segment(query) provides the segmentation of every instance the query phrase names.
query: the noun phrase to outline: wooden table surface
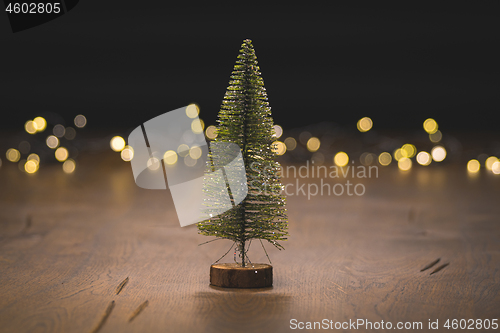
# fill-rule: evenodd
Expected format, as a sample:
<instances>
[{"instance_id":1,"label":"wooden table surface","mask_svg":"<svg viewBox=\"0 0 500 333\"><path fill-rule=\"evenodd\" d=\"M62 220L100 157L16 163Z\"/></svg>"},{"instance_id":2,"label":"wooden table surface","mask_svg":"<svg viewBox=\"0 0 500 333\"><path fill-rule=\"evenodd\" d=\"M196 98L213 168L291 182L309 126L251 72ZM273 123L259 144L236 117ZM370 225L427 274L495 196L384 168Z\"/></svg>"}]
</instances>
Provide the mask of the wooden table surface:
<instances>
[{"instance_id":1,"label":"wooden table surface","mask_svg":"<svg viewBox=\"0 0 500 333\"><path fill-rule=\"evenodd\" d=\"M16 165L5 161L0 169L0 332L275 332L290 331L290 321L311 322L327 319L336 322L362 319L374 322L422 322L425 332L429 321L439 320L439 331L451 331L442 327L447 319L500 319L500 178L484 170L476 177L469 177L463 164L442 163L424 167L415 164L409 172L400 172L395 165L379 168L379 178L350 180L365 185L366 193L362 196L313 196L294 195L287 198L290 237L283 252L266 245L274 267L274 287L262 290L225 290L209 286L209 266L232 245L227 240L197 246L210 238L198 235L196 226L179 227L170 192L140 189L134 184L130 165L120 160L118 153L109 153L82 156L73 175L64 174L60 165L43 165L35 175L21 174ZM263 249L255 243L249 253L253 262L267 263ZM422 268L439 258L441 262L422 272ZM298 180L302 183L320 183L318 178ZM329 179L330 183L346 183L346 179ZM450 263L432 275L434 269Z\"/></svg>"}]
</instances>

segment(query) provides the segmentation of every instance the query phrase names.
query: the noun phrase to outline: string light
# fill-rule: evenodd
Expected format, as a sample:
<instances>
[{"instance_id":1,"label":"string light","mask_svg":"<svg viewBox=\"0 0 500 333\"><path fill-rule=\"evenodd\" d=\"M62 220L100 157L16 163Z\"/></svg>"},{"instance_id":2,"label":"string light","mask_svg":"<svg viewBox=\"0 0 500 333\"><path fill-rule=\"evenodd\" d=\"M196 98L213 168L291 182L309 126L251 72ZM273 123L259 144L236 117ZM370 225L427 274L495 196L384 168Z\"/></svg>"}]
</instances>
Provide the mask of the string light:
<instances>
[{"instance_id":1,"label":"string light","mask_svg":"<svg viewBox=\"0 0 500 333\"><path fill-rule=\"evenodd\" d=\"M116 152L120 152L125 148L126 144L125 140L120 136L114 136L110 141L110 146L112 150Z\"/></svg>"},{"instance_id":2,"label":"string light","mask_svg":"<svg viewBox=\"0 0 500 333\"><path fill-rule=\"evenodd\" d=\"M432 159L431 155L428 152L422 151L418 153L416 159L419 164L424 166L428 166L431 163Z\"/></svg>"},{"instance_id":3,"label":"string light","mask_svg":"<svg viewBox=\"0 0 500 333\"><path fill-rule=\"evenodd\" d=\"M480 162L474 158L467 163L467 168L468 172L473 173L477 173L480 169Z\"/></svg>"},{"instance_id":4,"label":"string light","mask_svg":"<svg viewBox=\"0 0 500 333\"><path fill-rule=\"evenodd\" d=\"M387 152L383 152L379 155L378 159L379 163L383 166L388 166L392 161L392 155Z\"/></svg>"},{"instance_id":5,"label":"string light","mask_svg":"<svg viewBox=\"0 0 500 333\"><path fill-rule=\"evenodd\" d=\"M349 162L349 157L347 154L347 153L340 151L342 152L338 152L334 157L334 163L338 166L342 167L346 166Z\"/></svg>"},{"instance_id":6,"label":"string light","mask_svg":"<svg viewBox=\"0 0 500 333\"><path fill-rule=\"evenodd\" d=\"M411 169L412 165L412 160L406 157L402 157L398 162L398 168L403 171L407 171Z\"/></svg>"},{"instance_id":7,"label":"string light","mask_svg":"<svg viewBox=\"0 0 500 333\"><path fill-rule=\"evenodd\" d=\"M357 123L357 127L360 132L366 132L370 130L372 128L373 124L372 120L368 117L362 117Z\"/></svg>"},{"instance_id":8,"label":"string light","mask_svg":"<svg viewBox=\"0 0 500 333\"><path fill-rule=\"evenodd\" d=\"M286 145L286 149L292 151L296 148L297 144L297 142L293 137L289 137L284 140L284 144Z\"/></svg>"},{"instance_id":9,"label":"string light","mask_svg":"<svg viewBox=\"0 0 500 333\"><path fill-rule=\"evenodd\" d=\"M439 162L443 161L445 158L447 154L447 153L444 147L440 146L436 146L431 150L431 154L434 161Z\"/></svg>"},{"instance_id":10,"label":"string light","mask_svg":"<svg viewBox=\"0 0 500 333\"><path fill-rule=\"evenodd\" d=\"M307 145L307 149L311 152L315 152L319 149L321 144L319 139L315 137L311 137L307 142L306 147Z\"/></svg>"}]
</instances>

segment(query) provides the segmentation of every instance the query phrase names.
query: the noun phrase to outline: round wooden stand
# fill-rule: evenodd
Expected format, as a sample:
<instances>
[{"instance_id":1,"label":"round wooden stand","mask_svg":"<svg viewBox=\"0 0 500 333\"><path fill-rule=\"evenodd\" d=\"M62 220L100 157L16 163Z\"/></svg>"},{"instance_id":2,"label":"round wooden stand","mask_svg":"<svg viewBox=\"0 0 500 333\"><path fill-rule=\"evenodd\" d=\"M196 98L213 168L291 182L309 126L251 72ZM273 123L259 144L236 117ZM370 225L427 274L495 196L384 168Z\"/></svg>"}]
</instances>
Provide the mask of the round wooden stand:
<instances>
[{"instance_id":1,"label":"round wooden stand","mask_svg":"<svg viewBox=\"0 0 500 333\"><path fill-rule=\"evenodd\" d=\"M273 282L272 266L267 264L248 264L248 267L242 267L235 263L224 263L218 264L211 265L210 272L210 283L215 286L226 288L258 288L271 287Z\"/></svg>"}]
</instances>

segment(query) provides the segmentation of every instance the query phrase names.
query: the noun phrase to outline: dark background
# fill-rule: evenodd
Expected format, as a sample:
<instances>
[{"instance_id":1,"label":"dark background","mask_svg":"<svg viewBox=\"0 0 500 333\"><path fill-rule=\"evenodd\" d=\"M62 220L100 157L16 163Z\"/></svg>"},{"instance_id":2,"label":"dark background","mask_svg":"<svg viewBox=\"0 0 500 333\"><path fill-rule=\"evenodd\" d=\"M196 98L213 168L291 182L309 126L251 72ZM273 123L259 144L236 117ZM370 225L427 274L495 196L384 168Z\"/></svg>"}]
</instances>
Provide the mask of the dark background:
<instances>
[{"instance_id":1,"label":"dark background","mask_svg":"<svg viewBox=\"0 0 500 333\"><path fill-rule=\"evenodd\" d=\"M462 131L495 131L499 128L500 87L500 1L490 1L440 4L419 2L399 4L353 2L324 6L287 4L282 6L251 2L219 4L207 2L201 7L188 1L185 5L163 1L96 1L82 0L72 11L46 24L14 34L11 30L5 13L0 14L1 71L0 82L1 129L21 128L28 119L51 112L61 115L68 125L77 113L88 117L89 128L132 128L155 116L193 102L200 104L202 119L213 125L242 41L246 37L253 40L275 121L285 127L294 127L326 121L352 127L363 116L371 116L377 129L400 130L420 128L427 117L434 117L443 129Z\"/></svg>"}]
</instances>

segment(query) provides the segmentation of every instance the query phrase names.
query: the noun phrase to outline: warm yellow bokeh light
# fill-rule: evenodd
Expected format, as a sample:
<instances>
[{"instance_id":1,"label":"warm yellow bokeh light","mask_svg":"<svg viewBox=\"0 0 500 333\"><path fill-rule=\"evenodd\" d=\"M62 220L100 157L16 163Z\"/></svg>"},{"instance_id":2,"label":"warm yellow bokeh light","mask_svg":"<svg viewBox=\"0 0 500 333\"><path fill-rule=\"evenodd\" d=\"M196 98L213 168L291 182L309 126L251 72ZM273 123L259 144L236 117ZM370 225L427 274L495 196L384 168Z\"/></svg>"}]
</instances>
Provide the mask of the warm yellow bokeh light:
<instances>
[{"instance_id":1,"label":"warm yellow bokeh light","mask_svg":"<svg viewBox=\"0 0 500 333\"><path fill-rule=\"evenodd\" d=\"M67 159L63 164L62 168L65 173L70 174L74 172L76 168L76 164L74 160L70 159Z\"/></svg>"},{"instance_id":2,"label":"warm yellow bokeh light","mask_svg":"<svg viewBox=\"0 0 500 333\"><path fill-rule=\"evenodd\" d=\"M275 134L273 134L273 137L280 138L282 136L283 132L283 130L281 126L279 125L274 125L273 127Z\"/></svg>"},{"instance_id":3,"label":"warm yellow bokeh light","mask_svg":"<svg viewBox=\"0 0 500 333\"><path fill-rule=\"evenodd\" d=\"M274 141L271 146L272 151L276 153L278 155L284 155L287 149L286 145L283 142L279 141Z\"/></svg>"},{"instance_id":4,"label":"warm yellow bokeh light","mask_svg":"<svg viewBox=\"0 0 500 333\"><path fill-rule=\"evenodd\" d=\"M59 140L56 136L52 135L51 135L47 137L46 142L47 146L52 149L54 149L58 147L59 145Z\"/></svg>"},{"instance_id":5,"label":"warm yellow bokeh light","mask_svg":"<svg viewBox=\"0 0 500 333\"><path fill-rule=\"evenodd\" d=\"M411 144L404 144L401 149L401 153L403 157L411 158L415 156L416 152L417 151L415 146Z\"/></svg>"},{"instance_id":6,"label":"warm yellow bokeh light","mask_svg":"<svg viewBox=\"0 0 500 333\"><path fill-rule=\"evenodd\" d=\"M30 134L35 134L37 132L36 123L35 123L31 120L30 120L25 123L25 130Z\"/></svg>"},{"instance_id":7,"label":"warm yellow bokeh light","mask_svg":"<svg viewBox=\"0 0 500 333\"><path fill-rule=\"evenodd\" d=\"M398 161L404 157L406 157L403 154L403 150L400 148L399 148L395 150L393 154L395 160Z\"/></svg>"},{"instance_id":8,"label":"warm yellow bokeh light","mask_svg":"<svg viewBox=\"0 0 500 333\"><path fill-rule=\"evenodd\" d=\"M47 124L46 120L42 117L36 117L33 121L35 125L37 131L40 132L44 131L47 125Z\"/></svg>"},{"instance_id":9,"label":"warm yellow bokeh light","mask_svg":"<svg viewBox=\"0 0 500 333\"><path fill-rule=\"evenodd\" d=\"M191 130L196 134L204 133L203 132L204 128L204 122L200 119L194 119L191 124Z\"/></svg>"},{"instance_id":10,"label":"warm yellow bokeh light","mask_svg":"<svg viewBox=\"0 0 500 333\"><path fill-rule=\"evenodd\" d=\"M74 123L76 127L81 128L85 127L87 123L87 120L85 116L83 115L77 115L74 120Z\"/></svg>"},{"instance_id":11,"label":"warm yellow bokeh light","mask_svg":"<svg viewBox=\"0 0 500 333\"><path fill-rule=\"evenodd\" d=\"M120 136L114 136L110 141L110 146L113 151L118 152L122 151L125 148L126 144L125 140Z\"/></svg>"},{"instance_id":12,"label":"warm yellow bokeh light","mask_svg":"<svg viewBox=\"0 0 500 333\"><path fill-rule=\"evenodd\" d=\"M134 155L134 151L132 147L127 145L120 153L122 160L126 161L130 161L133 159Z\"/></svg>"},{"instance_id":13,"label":"warm yellow bokeh light","mask_svg":"<svg viewBox=\"0 0 500 333\"><path fill-rule=\"evenodd\" d=\"M358 121L357 126L358 130L362 132L366 132L370 130L372 128L373 124L372 120L368 117L363 117Z\"/></svg>"},{"instance_id":14,"label":"warm yellow bokeh light","mask_svg":"<svg viewBox=\"0 0 500 333\"><path fill-rule=\"evenodd\" d=\"M297 144L296 140L292 137L289 137L284 140L284 144L286 145L286 149L291 151L295 149L297 145Z\"/></svg>"},{"instance_id":15,"label":"warm yellow bokeh light","mask_svg":"<svg viewBox=\"0 0 500 333\"><path fill-rule=\"evenodd\" d=\"M491 156L486 159L485 164L486 169L490 171L492 170L492 167L495 162L499 161L499 159L498 158L494 156Z\"/></svg>"},{"instance_id":16,"label":"warm yellow bokeh light","mask_svg":"<svg viewBox=\"0 0 500 333\"><path fill-rule=\"evenodd\" d=\"M418 153L416 159L419 164L425 166L429 165L431 163L432 159L431 155L428 152L422 151Z\"/></svg>"},{"instance_id":17,"label":"warm yellow bokeh light","mask_svg":"<svg viewBox=\"0 0 500 333\"><path fill-rule=\"evenodd\" d=\"M11 148L7 150L6 154L6 158L11 162L17 162L19 161L21 156L20 152L17 149Z\"/></svg>"},{"instance_id":18,"label":"warm yellow bokeh light","mask_svg":"<svg viewBox=\"0 0 500 333\"><path fill-rule=\"evenodd\" d=\"M31 160L35 161L38 165L40 162L40 158L37 154L33 153L29 155L27 159L28 161Z\"/></svg>"},{"instance_id":19,"label":"warm yellow bokeh light","mask_svg":"<svg viewBox=\"0 0 500 333\"><path fill-rule=\"evenodd\" d=\"M161 163L159 159L155 157L150 157L147 162L147 166L149 169L154 171L159 169L160 167L160 163Z\"/></svg>"},{"instance_id":20,"label":"warm yellow bokeh light","mask_svg":"<svg viewBox=\"0 0 500 333\"><path fill-rule=\"evenodd\" d=\"M378 158L379 163L383 166L387 166L392 162L392 158L391 154L387 152L384 152L380 154Z\"/></svg>"},{"instance_id":21,"label":"warm yellow bokeh light","mask_svg":"<svg viewBox=\"0 0 500 333\"><path fill-rule=\"evenodd\" d=\"M492 172L495 174L500 174L500 161L496 161L498 162L493 163L492 168Z\"/></svg>"},{"instance_id":22,"label":"warm yellow bokeh light","mask_svg":"<svg viewBox=\"0 0 500 333\"><path fill-rule=\"evenodd\" d=\"M207 137L208 138L212 140L216 138L217 136L217 128L213 125L211 125L206 128L205 133Z\"/></svg>"},{"instance_id":23,"label":"warm yellow bokeh light","mask_svg":"<svg viewBox=\"0 0 500 333\"><path fill-rule=\"evenodd\" d=\"M410 170L412 166L412 160L406 157L402 157L398 162L398 168L401 170L406 171Z\"/></svg>"},{"instance_id":24,"label":"warm yellow bokeh light","mask_svg":"<svg viewBox=\"0 0 500 333\"><path fill-rule=\"evenodd\" d=\"M67 149L63 147L59 147L55 152L55 156L56 158L59 162L63 162L68 158L69 154Z\"/></svg>"},{"instance_id":25,"label":"warm yellow bokeh light","mask_svg":"<svg viewBox=\"0 0 500 333\"><path fill-rule=\"evenodd\" d=\"M24 170L28 173L34 173L38 170L39 164L34 160L28 160L24 165Z\"/></svg>"},{"instance_id":26,"label":"warm yellow bokeh light","mask_svg":"<svg viewBox=\"0 0 500 333\"><path fill-rule=\"evenodd\" d=\"M202 153L202 149L198 146L194 146L190 148L189 152L189 156L193 159L199 159L201 157Z\"/></svg>"},{"instance_id":27,"label":"warm yellow bokeh light","mask_svg":"<svg viewBox=\"0 0 500 333\"><path fill-rule=\"evenodd\" d=\"M178 155L182 157L186 157L189 153L189 151L190 147L186 144L181 144L177 149L177 151Z\"/></svg>"},{"instance_id":28,"label":"warm yellow bokeh light","mask_svg":"<svg viewBox=\"0 0 500 333\"><path fill-rule=\"evenodd\" d=\"M424 129L427 133L432 134L438 131L438 125L437 123L434 119L430 118L429 118L424 121L423 126Z\"/></svg>"},{"instance_id":29,"label":"warm yellow bokeh light","mask_svg":"<svg viewBox=\"0 0 500 333\"><path fill-rule=\"evenodd\" d=\"M342 167L346 166L349 162L349 156L344 152L338 152L334 157L334 163L338 166Z\"/></svg>"},{"instance_id":30,"label":"warm yellow bokeh light","mask_svg":"<svg viewBox=\"0 0 500 333\"><path fill-rule=\"evenodd\" d=\"M191 104L186 107L186 115L190 118L196 118L199 114L199 109L197 105L195 104Z\"/></svg>"},{"instance_id":31,"label":"warm yellow bokeh light","mask_svg":"<svg viewBox=\"0 0 500 333\"><path fill-rule=\"evenodd\" d=\"M446 157L447 153L444 147L440 146L436 146L432 149L431 154L434 161L439 162L443 161Z\"/></svg>"},{"instance_id":32,"label":"warm yellow bokeh light","mask_svg":"<svg viewBox=\"0 0 500 333\"><path fill-rule=\"evenodd\" d=\"M172 150L167 150L169 151L165 152L163 159L167 165L173 165L177 162L178 158L178 156L176 152Z\"/></svg>"},{"instance_id":33,"label":"warm yellow bokeh light","mask_svg":"<svg viewBox=\"0 0 500 333\"><path fill-rule=\"evenodd\" d=\"M441 141L442 137L442 135L441 131L437 130L435 133L429 134L429 138L431 142L437 143L437 142Z\"/></svg>"},{"instance_id":34,"label":"warm yellow bokeh light","mask_svg":"<svg viewBox=\"0 0 500 333\"><path fill-rule=\"evenodd\" d=\"M468 172L473 173L477 173L480 169L480 162L474 158L467 163L467 168Z\"/></svg>"},{"instance_id":35,"label":"warm yellow bokeh light","mask_svg":"<svg viewBox=\"0 0 500 333\"><path fill-rule=\"evenodd\" d=\"M307 149L311 152L316 152L320 147L320 141L319 139L315 137L311 137L307 142L306 147L307 145Z\"/></svg>"}]
</instances>

